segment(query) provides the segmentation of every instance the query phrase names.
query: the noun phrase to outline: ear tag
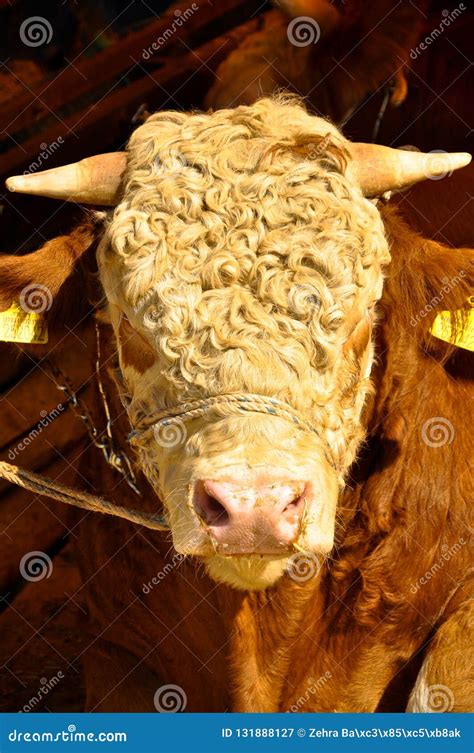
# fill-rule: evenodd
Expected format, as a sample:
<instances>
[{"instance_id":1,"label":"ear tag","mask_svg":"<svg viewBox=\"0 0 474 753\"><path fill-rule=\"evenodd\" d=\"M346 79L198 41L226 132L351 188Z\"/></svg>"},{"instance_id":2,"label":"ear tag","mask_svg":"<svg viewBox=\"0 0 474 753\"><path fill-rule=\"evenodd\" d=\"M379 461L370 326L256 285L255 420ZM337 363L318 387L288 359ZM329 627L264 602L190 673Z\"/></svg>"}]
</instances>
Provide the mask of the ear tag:
<instances>
[{"instance_id":1,"label":"ear tag","mask_svg":"<svg viewBox=\"0 0 474 753\"><path fill-rule=\"evenodd\" d=\"M437 315L429 332L439 339L470 351L474 351L474 296L470 296L469 301L471 308L468 312L461 312L460 310L453 312L458 327L457 332L452 325L452 314L448 311L442 311ZM463 324L463 313L465 315Z\"/></svg>"},{"instance_id":2,"label":"ear tag","mask_svg":"<svg viewBox=\"0 0 474 753\"><path fill-rule=\"evenodd\" d=\"M25 311L17 302L13 302L10 308L0 313L0 341L21 343L28 344L44 344L48 342L48 334L46 321L42 313L30 312Z\"/></svg>"}]
</instances>

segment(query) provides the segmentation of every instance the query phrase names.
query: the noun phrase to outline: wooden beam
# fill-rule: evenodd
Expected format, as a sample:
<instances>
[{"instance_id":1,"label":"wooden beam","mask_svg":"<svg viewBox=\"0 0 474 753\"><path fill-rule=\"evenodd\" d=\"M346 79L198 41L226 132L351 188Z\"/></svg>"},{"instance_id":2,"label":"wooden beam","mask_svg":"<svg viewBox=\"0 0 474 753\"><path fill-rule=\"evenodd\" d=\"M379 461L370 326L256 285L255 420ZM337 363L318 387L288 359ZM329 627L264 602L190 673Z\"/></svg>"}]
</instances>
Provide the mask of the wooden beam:
<instances>
[{"instance_id":1,"label":"wooden beam","mask_svg":"<svg viewBox=\"0 0 474 753\"><path fill-rule=\"evenodd\" d=\"M232 27L241 23L257 12L262 4L254 0L221 0L217 3L198 3L195 11L188 0L175 3L162 14L161 18L153 19L143 28L126 36L88 59L83 53L73 60L58 74L48 81L41 81L22 95L6 102L1 111L0 132L14 137L16 141L22 141L22 132L27 135L44 119L55 120L61 131L61 121L74 104L80 101L82 105L100 98L123 79L142 75L142 68L155 68L167 63L171 55L181 55L188 49L201 45ZM183 19L178 27L179 18Z\"/></svg>"},{"instance_id":2,"label":"wooden beam","mask_svg":"<svg viewBox=\"0 0 474 753\"><path fill-rule=\"evenodd\" d=\"M142 77L122 87L116 87L97 101L68 116L63 122L49 125L23 143L21 151L16 147L4 153L1 163L2 182L10 175L22 172L36 160L43 144L57 143L59 138L64 142L49 158L43 169L66 163L113 148L122 148L136 126L131 121L139 106L145 102L151 111L163 108L174 109L199 105L213 78L213 72L221 60L241 41L242 37L257 28L257 20L253 20L223 35L184 55L174 58L168 58L160 69L152 72L142 71ZM68 128L73 133L67 136Z\"/></svg>"}]
</instances>

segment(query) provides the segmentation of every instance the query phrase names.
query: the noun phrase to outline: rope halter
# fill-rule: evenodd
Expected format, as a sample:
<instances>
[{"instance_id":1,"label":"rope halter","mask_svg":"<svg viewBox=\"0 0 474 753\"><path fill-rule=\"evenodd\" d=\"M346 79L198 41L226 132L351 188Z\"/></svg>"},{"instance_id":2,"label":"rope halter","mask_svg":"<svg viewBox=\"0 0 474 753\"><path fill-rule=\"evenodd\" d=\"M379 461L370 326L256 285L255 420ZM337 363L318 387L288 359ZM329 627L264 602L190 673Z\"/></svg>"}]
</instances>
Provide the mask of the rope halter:
<instances>
[{"instance_id":1,"label":"rope halter","mask_svg":"<svg viewBox=\"0 0 474 753\"><path fill-rule=\"evenodd\" d=\"M180 403L174 406L160 410L136 422L128 437L131 444L137 444L144 440L148 439L151 433L163 428L177 426L209 413L214 408L222 407L226 409L226 415L231 414L260 413L279 417L294 425L301 430L317 434L316 429L295 408L280 400L261 395L247 393L249 394L226 394Z\"/></svg>"}]
</instances>

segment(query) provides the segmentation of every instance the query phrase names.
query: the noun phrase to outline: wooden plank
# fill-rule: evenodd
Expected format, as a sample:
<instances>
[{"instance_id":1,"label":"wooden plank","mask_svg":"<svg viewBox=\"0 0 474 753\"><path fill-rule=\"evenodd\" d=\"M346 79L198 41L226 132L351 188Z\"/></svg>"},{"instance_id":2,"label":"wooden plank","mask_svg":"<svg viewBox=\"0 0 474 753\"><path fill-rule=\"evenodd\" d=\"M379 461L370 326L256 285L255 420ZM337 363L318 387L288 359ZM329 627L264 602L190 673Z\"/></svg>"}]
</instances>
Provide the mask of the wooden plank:
<instances>
[{"instance_id":1,"label":"wooden plank","mask_svg":"<svg viewBox=\"0 0 474 753\"><path fill-rule=\"evenodd\" d=\"M143 28L126 36L90 58L81 55L49 81L42 81L21 96L6 102L2 108L0 131L13 135L36 124L43 118L63 117L65 107L105 87L105 91L124 76L141 74L139 66L162 65L172 52L182 54L186 49L208 41L214 36L241 22L258 11L262 4L254 0L220 0L219 4L199 3L194 11L188 0L175 3L165 11L159 19L152 20Z\"/></svg>"},{"instance_id":2,"label":"wooden plank","mask_svg":"<svg viewBox=\"0 0 474 753\"><path fill-rule=\"evenodd\" d=\"M152 73L153 79L146 79L144 86L138 81L126 88L109 94L95 109L101 108L96 122L93 117L93 113L85 109L68 122L74 127L83 116L78 128L80 138L71 137L48 159L47 168L74 161L93 154L122 148L137 125L131 122L138 108L145 103L150 112L162 106L170 109L200 107L204 96L214 77L214 72L218 65L241 40L244 36L257 28L258 19L248 22L189 54L170 62L163 70ZM11 253L33 251L48 238L64 232L83 217L84 210L78 205L12 193L0 189L0 227L3 250ZM0 162L0 187L8 176L22 172L36 159L42 143L52 143L65 133L65 129L59 126L49 126L21 146L25 151L15 148L4 154ZM127 93L131 86L136 87L137 83L141 89ZM103 104L112 98L110 107ZM174 97L170 98L167 92L174 93Z\"/></svg>"},{"instance_id":3,"label":"wooden plank","mask_svg":"<svg viewBox=\"0 0 474 753\"><path fill-rule=\"evenodd\" d=\"M0 546L2 554L0 561L0 595L2 599L9 599L22 584L20 565L22 558L26 553L35 551L46 552L57 549L64 544L68 536L74 538L74 527L81 514L79 510L44 497L40 497L10 484L8 496L2 498L0 505ZM73 464L79 460L84 448L84 440L64 448L65 456L47 464L41 471L65 484L73 486L78 485L77 474Z\"/></svg>"},{"instance_id":4,"label":"wooden plank","mask_svg":"<svg viewBox=\"0 0 474 753\"><path fill-rule=\"evenodd\" d=\"M64 123L51 125L22 144L23 152L16 148L8 151L2 156L2 172L5 177L23 171L40 151L42 143L50 144L65 136L65 131L72 130L78 138L64 138L64 144L48 159L48 167L80 159L93 153L105 151L115 145L121 149L135 126L130 121L141 104L146 103L151 110L166 108L172 109L199 104L213 77L213 72L219 63L241 40L243 35L255 29L258 23L255 19L187 54L167 61L163 68L129 84L125 88L115 89L101 100L66 118Z\"/></svg>"},{"instance_id":5,"label":"wooden plank","mask_svg":"<svg viewBox=\"0 0 474 753\"><path fill-rule=\"evenodd\" d=\"M14 379L18 378L28 370L28 364L26 359L19 351L15 351L11 346L0 342L0 391L7 389Z\"/></svg>"},{"instance_id":6,"label":"wooden plank","mask_svg":"<svg viewBox=\"0 0 474 753\"><path fill-rule=\"evenodd\" d=\"M59 436L64 436L64 443L68 443L72 437L78 437L84 435L84 426L80 420L74 416L69 408L63 408L67 403L64 397L64 393L57 388L55 382L43 368L37 367L27 372L15 385L0 395L0 408L2 419L0 426L0 451L2 459L14 463L16 458L21 456L25 466L33 468L46 462L39 445L47 446L56 443L60 451L61 447ZM86 403L88 390L93 386L91 357L86 340L84 346L80 345L63 352L61 356L61 368L74 386L84 394L83 398ZM33 430L35 432L28 441L24 441ZM33 362L25 355L29 363Z\"/></svg>"},{"instance_id":7,"label":"wooden plank","mask_svg":"<svg viewBox=\"0 0 474 753\"><path fill-rule=\"evenodd\" d=\"M69 485L75 485L77 475L73 465L89 440L83 422L68 408L62 411L56 410L64 397L47 373L35 367L20 382L0 397L0 459L28 469L44 473ZM67 533L71 512L66 506L44 498L36 500L35 495L0 479L0 543L2 554L0 561L0 586L4 589L14 587L19 577L18 565L24 546L26 551L48 549ZM61 353L60 366L76 388L87 383L82 391L85 404L90 403L89 393L94 387L94 380L88 381L91 376L91 356L88 335L82 344ZM40 423L42 415L52 419Z\"/></svg>"}]
</instances>

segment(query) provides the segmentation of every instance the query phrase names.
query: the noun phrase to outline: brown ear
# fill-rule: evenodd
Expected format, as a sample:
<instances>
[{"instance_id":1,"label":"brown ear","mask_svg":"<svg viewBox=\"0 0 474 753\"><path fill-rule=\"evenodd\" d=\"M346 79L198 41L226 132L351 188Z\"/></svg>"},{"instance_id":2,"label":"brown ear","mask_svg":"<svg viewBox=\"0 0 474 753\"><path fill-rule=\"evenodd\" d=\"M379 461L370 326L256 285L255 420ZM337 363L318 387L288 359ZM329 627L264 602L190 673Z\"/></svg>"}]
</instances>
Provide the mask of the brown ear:
<instances>
[{"instance_id":1,"label":"brown ear","mask_svg":"<svg viewBox=\"0 0 474 753\"><path fill-rule=\"evenodd\" d=\"M72 337L71 331L77 331L84 325L93 307L91 302L98 293L92 289L98 285L92 273L96 271L95 250L100 233L100 226L95 219L88 219L67 235L60 236L50 241L33 253L23 256L6 255L0 256L0 311L6 311L14 302L19 305L21 311L40 314L45 320L48 333L48 344L15 343L20 348L37 355L43 355ZM2 336L0 325L0 341Z\"/></svg>"},{"instance_id":2,"label":"brown ear","mask_svg":"<svg viewBox=\"0 0 474 753\"><path fill-rule=\"evenodd\" d=\"M442 311L469 311L469 302L474 284L474 248L453 248L422 237L415 232L388 206L383 213L385 228L390 241L392 259L389 274L386 279L380 306L382 318L390 321L391 332L400 333L404 332L424 350L428 350L439 361L445 361L459 351L456 346L438 339L430 334L430 330L438 314Z\"/></svg>"}]
</instances>

